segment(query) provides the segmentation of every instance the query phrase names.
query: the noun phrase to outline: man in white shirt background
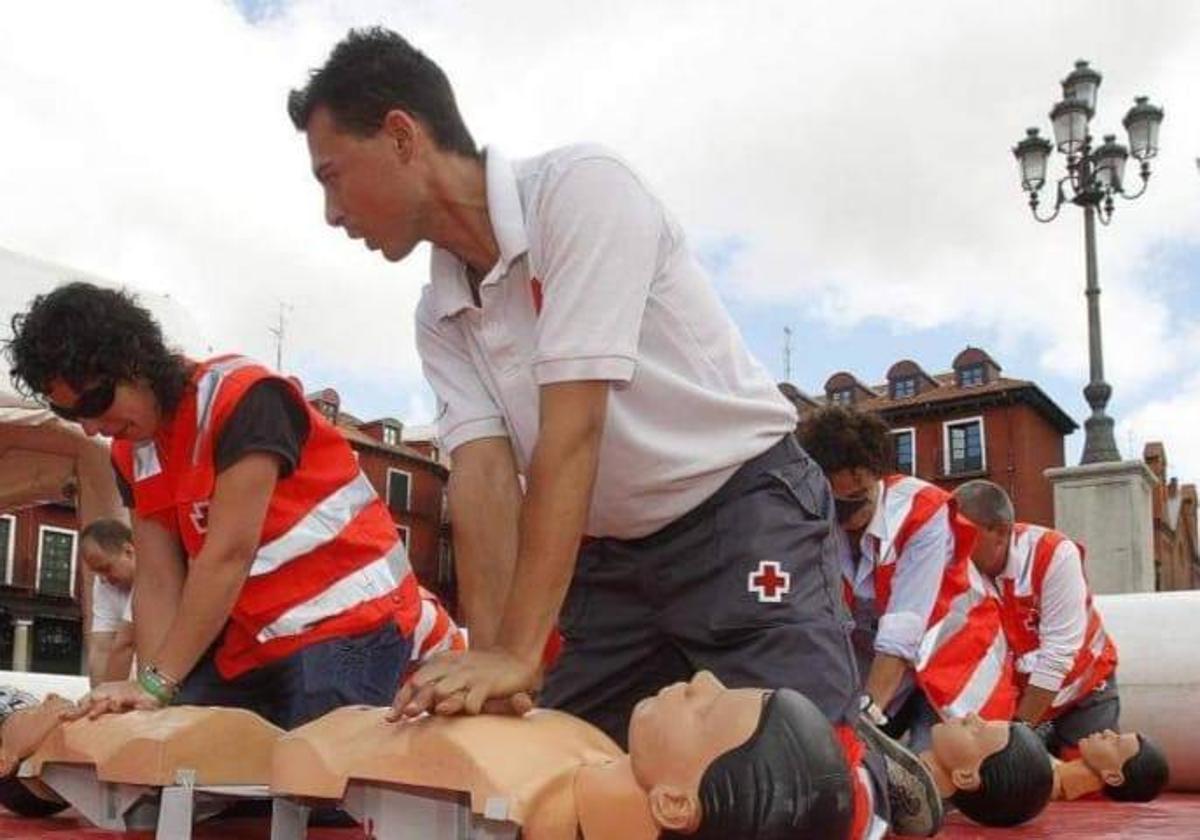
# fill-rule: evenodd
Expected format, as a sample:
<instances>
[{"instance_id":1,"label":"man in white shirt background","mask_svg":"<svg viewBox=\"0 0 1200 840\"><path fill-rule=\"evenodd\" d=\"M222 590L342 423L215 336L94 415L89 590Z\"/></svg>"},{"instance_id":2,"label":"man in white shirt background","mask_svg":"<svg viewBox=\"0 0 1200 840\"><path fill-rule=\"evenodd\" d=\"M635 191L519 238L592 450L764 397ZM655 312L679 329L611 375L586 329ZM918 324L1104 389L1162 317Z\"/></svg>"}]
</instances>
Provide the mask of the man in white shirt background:
<instances>
[{"instance_id":1,"label":"man in white shirt background","mask_svg":"<svg viewBox=\"0 0 1200 840\"><path fill-rule=\"evenodd\" d=\"M88 677L93 687L105 682L129 680L134 653L134 643L131 604L135 564L135 554L131 531L127 525L117 519L96 519L80 532L79 545L80 558L93 574L92 606L88 639Z\"/></svg>"}]
</instances>

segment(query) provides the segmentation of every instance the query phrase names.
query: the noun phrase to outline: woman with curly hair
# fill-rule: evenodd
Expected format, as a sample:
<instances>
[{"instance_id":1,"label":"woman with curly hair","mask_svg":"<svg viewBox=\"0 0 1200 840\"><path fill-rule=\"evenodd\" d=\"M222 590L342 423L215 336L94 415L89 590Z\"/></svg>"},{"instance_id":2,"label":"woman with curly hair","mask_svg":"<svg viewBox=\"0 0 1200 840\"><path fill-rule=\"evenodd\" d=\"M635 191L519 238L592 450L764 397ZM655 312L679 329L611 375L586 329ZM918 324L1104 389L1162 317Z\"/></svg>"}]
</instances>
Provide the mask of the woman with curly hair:
<instances>
[{"instance_id":1,"label":"woman with curly hair","mask_svg":"<svg viewBox=\"0 0 1200 840\"><path fill-rule=\"evenodd\" d=\"M288 729L343 704L390 702L407 658L419 605L417 586L390 515L358 467L352 451L340 433L306 402L297 385L242 356L224 356L199 362L171 350L151 314L129 293L75 281L34 299L28 311L14 316L7 349L13 381L61 417L78 422L88 434L110 436L118 484L132 517L137 556L133 615L139 671L137 680L99 685L79 705L90 714L180 703L244 707Z\"/></svg>"}]
</instances>

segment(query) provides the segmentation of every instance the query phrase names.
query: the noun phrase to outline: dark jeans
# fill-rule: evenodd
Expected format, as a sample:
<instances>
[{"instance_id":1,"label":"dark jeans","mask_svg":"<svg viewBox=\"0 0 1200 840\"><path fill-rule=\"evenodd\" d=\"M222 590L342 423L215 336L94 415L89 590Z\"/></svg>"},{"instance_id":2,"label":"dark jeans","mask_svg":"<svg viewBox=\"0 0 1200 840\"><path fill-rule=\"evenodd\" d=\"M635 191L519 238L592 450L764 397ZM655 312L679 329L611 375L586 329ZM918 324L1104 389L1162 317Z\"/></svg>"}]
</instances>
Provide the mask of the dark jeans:
<instances>
[{"instance_id":1,"label":"dark jeans","mask_svg":"<svg viewBox=\"0 0 1200 840\"><path fill-rule=\"evenodd\" d=\"M710 499L655 534L634 540L598 539L584 545L558 622L565 642L560 660L547 676L541 703L585 718L624 746L630 713L637 701L708 668L729 687L793 688L807 695L835 725L851 721L856 717L858 678L849 641L849 617L843 602L834 541L832 496L822 473L790 434L766 452L743 465ZM772 562L788 586L759 594L751 583Z\"/></svg>"},{"instance_id":2,"label":"dark jeans","mask_svg":"<svg viewBox=\"0 0 1200 840\"><path fill-rule=\"evenodd\" d=\"M1048 750L1057 756L1064 750L1076 748L1079 741L1089 735L1109 729L1119 732L1120 702L1115 670L1107 680L1085 697L1052 720L1038 727L1045 738Z\"/></svg>"},{"instance_id":3,"label":"dark jeans","mask_svg":"<svg viewBox=\"0 0 1200 840\"><path fill-rule=\"evenodd\" d=\"M411 648L411 640L402 636L394 624L390 622L382 628L355 637L337 638L314 644L284 659L253 670L232 680L224 680L217 671L213 659L214 649L210 649L183 683L174 701L176 705L226 706L248 709L287 731L313 720L338 707L359 704L378 706L391 704Z\"/></svg>"}]
</instances>

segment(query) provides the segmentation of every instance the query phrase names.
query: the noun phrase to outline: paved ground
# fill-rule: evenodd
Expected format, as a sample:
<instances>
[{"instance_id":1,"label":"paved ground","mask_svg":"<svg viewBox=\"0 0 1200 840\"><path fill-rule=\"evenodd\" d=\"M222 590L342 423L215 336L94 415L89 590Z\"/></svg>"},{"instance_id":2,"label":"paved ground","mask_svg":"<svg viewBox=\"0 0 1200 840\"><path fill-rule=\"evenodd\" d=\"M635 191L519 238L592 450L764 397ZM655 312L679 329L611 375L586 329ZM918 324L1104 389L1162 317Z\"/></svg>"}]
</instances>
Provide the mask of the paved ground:
<instances>
[{"instance_id":1,"label":"paved ground","mask_svg":"<svg viewBox=\"0 0 1200 840\"><path fill-rule=\"evenodd\" d=\"M1200 796L1172 794L1144 806L1097 801L1054 804L1035 821L1018 829L988 829L974 826L958 815L952 815L946 828L939 836L945 840L1017 840L1152 840L1159 837L1177 840L1200 837ZM152 837L150 832L115 834L87 828L77 819L69 816L33 821L15 818L0 809L0 838L7 840L64 840L110 838L135 838L145 840ZM212 821L200 826L194 834L195 840L269 840L269 829L266 819ZM324 829L310 829L309 840L365 840L362 829Z\"/></svg>"}]
</instances>

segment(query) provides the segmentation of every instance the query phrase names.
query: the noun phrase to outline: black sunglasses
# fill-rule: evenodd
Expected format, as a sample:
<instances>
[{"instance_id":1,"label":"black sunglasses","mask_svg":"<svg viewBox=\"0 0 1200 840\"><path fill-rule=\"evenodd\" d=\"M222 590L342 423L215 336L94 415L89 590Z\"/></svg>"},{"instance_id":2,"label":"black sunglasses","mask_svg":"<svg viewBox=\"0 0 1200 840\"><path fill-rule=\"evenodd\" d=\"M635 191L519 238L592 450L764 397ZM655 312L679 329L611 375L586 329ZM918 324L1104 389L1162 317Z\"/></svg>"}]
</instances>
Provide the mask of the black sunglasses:
<instances>
[{"instance_id":1,"label":"black sunglasses","mask_svg":"<svg viewBox=\"0 0 1200 840\"><path fill-rule=\"evenodd\" d=\"M116 381L109 381L85 390L81 392L74 406L69 408L47 401L47 407L56 415L64 420L73 421L96 418L109 410L115 398Z\"/></svg>"}]
</instances>

